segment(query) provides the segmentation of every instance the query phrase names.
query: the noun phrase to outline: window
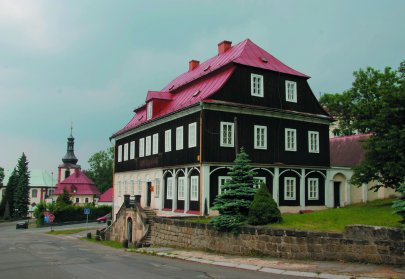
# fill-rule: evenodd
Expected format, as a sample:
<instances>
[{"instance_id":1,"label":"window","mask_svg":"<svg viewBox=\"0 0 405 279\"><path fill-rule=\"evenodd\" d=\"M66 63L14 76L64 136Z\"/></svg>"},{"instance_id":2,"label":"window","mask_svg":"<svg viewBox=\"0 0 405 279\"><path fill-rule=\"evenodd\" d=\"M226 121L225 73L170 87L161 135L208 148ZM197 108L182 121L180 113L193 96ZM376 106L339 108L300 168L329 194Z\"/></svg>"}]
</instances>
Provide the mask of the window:
<instances>
[{"instance_id":1,"label":"window","mask_svg":"<svg viewBox=\"0 0 405 279\"><path fill-rule=\"evenodd\" d=\"M308 181L308 199L311 200L318 200L319 198L319 182L318 178L309 178Z\"/></svg>"},{"instance_id":2,"label":"window","mask_svg":"<svg viewBox=\"0 0 405 279\"><path fill-rule=\"evenodd\" d=\"M260 188L262 182L263 183L266 185L266 177L255 177L253 178L254 180L253 188L257 189Z\"/></svg>"},{"instance_id":3,"label":"window","mask_svg":"<svg viewBox=\"0 0 405 279\"><path fill-rule=\"evenodd\" d=\"M308 134L308 144L309 152L312 153L319 153L319 132L311 131L309 131Z\"/></svg>"},{"instance_id":4,"label":"window","mask_svg":"<svg viewBox=\"0 0 405 279\"><path fill-rule=\"evenodd\" d=\"M152 154L158 154L158 133L157 133L153 135L153 145Z\"/></svg>"},{"instance_id":5,"label":"window","mask_svg":"<svg viewBox=\"0 0 405 279\"><path fill-rule=\"evenodd\" d=\"M79 203L80 201L80 199L78 198L76 198L76 203Z\"/></svg>"},{"instance_id":6,"label":"window","mask_svg":"<svg viewBox=\"0 0 405 279\"><path fill-rule=\"evenodd\" d=\"M198 179L200 177L196 176L191 176L191 180L190 181L191 185L190 189L191 191L190 196L190 200L193 201L198 201L199 193L198 194L199 190Z\"/></svg>"},{"instance_id":7,"label":"window","mask_svg":"<svg viewBox=\"0 0 405 279\"><path fill-rule=\"evenodd\" d=\"M222 194L221 193L226 191L224 190L223 189L223 185L224 187L225 183L231 180L231 177L227 176L219 176L218 179L218 194Z\"/></svg>"},{"instance_id":8,"label":"window","mask_svg":"<svg viewBox=\"0 0 405 279\"><path fill-rule=\"evenodd\" d=\"M290 129L286 128L285 131L285 150L288 151L295 151L297 150L296 143L296 129Z\"/></svg>"},{"instance_id":9,"label":"window","mask_svg":"<svg viewBox=\"0 0 405 279\"><path fill-rule=\"evenodd\" d=\"M145 152L145 156L147 156L151 155L151 136L147 136L146 139L146 145Z\"/></svg>"},{"instance_id":10,"label":"window","mask_svg":"<svg viewBox=\"0 0 405 279\"><path fill-rule=\"evenodd\" d=\"M145 143L145 139L144 138L140 138L142 139L139 139L139 157L144 157L144 153L145 149L144 147Z\"/></svg>"},{"instance_id":11,"label":"window","mask_svg":"<svg viewBox=\"0 0 405 279\"><path fill-rule=\"evenodd\" d=\"M171 150L171 130L166 130L165 133L165 152L170 152Z\"/></svg>"},{"instance_id":12,"label":"window","mask_svg":"<svg viewBox=\"0 0 405 279\"><path fill-rule=\"evenodd\" d=\"M234 123L230 122L221 122L220 125L221 125L220 130L220 146L225 147L233 147L234 145Z\"/></svg>"},{"instance_id":13,"label":"window","mask_svg":"<svg viewBox=\"0 0 405 279\"><path fill-rule=\"evenodd\" d=\"M152 117L153 109L153 105L151 100L149 103L148 101L147 108L147 120L151 119Z\"/></svg>"},{"instance_id":14,"label":"window","mask_svg":"<svg viewBox=\"0 0 405 279\"><path fill-rule=\"evenodd\" d=\"M286 101L291 102L297 103L297 91L296 82L286 80L285 84L286 90Z\"/></svg>"},{"instance_id":15,"label":"window","mask_svg":"<svg viewBox=\"0 0 405 279\"><path fill-rule=\"evenodd\" d=\"M130 185L130 194L133 195L135 194L135 183L133 178L131 176Z\"/></svg>"},{"instance_id":16,"label":"window","mask_svg":"<svg viewBox=\"0 0 405 279\"><path fill-rule=\"evenodd\" d=\"M88 203L89 202L89 198L85 198L85 203Z\"/></svg>"},{"instance_id":17,"label":"window","mask_svg":"<svg viewBox=\"0 0 405 279\"><path fill-rule=\"evenodd\" d=\"M167 185L166 189L167 193L167 199L173 199L173 179L174 178L170 177L168 178L167 179Z\"/></svg>"},{"instance_id":18,"label":"window","mask_svg":"<svg viewBox=\"0 0 405 279\"><path fill-rule=\"evenodd\" d=\"M118 196L121 196L121 183L119 180L117 184L118 192Z\"/></svg>"},{"instance_id":19,"label":"window","mask_svg":"<svg viewBox=\"0 0 405 279\"><path fill-rule=\"evenodd\" d=\"M37 196L37 191L38 190L34 189L32 191L32 198L36 198Z\"/></svg>"},{"instance_id":20,"label":"window","mask_svg":"<svg viewBox=\"0 0 405 279\"><path fill-rule=\"evenodd\" d=\"M197 129L196 122L189 124L188 129L188 146L189 148L196 147L197 137L197 132L196 127Z\"/></svg>"},{"instance_id":21,"label":"window","mask_svg":"<svg viewBox=\"0 0 405 279\"><path fill-rule=\"evenodd\" d=\"M262 97L264 96L263 91L264 91L263 84L263 75L251 74L251 95L254 96L258 97Z\"/></svg>"},{"instance_id":22,"label":"window","mask_svg":"<svg viewBox=\"0 0 405 279\"><path fill-rule=\"evenodd\" d=\"M155 198L158 198L160 195L160 180L159 178L155 178L155 188L154 186L155 190Z\"/></svg>"},{"instance_id":23,"label":"window","mask_svg":"<svg viewBox=\"0 0 405 279\"><path fill-rule=\"evenodd\" d=\"M185 200L185 177L179 177L178 180L178 200Z\"/></svg>"},{"instance_id":24,"label":"window","mask_svg":"<svg viewBox=\"0 0 405 279\"><path fill-rule=\"evenodd\" d=\"M118 152L117 156L118 162L121 162L122 160L122 145L119 145L118 147L118 151L116 152Z\"/></svg>"},{"instance_id":25,"label":"window","mask_svg":"<svg viewBox=\"0 0 405 279\"><path fill-rule=\"evenodd\" d=\"M142 182L141 178L138 178L138 185L137 194L140 195L141 195L142 191Z\"/></svg>"},{"instance_id":26,"label":"window","mask_svg":"<svg viewBox=\"0 0 405 279\"><path fill-rule=\"evenodd\" d=\"M176 128L176 150L182 150L183 148L183 126L181 126Z\"/></svg>"},{"instance_id":27,"label":"window","mask_svg":"<svg viewBox=\"0 0 405 279\"><path fill-rule=\"evenodd\" d=\"M128 159L128 143L125 143L124 146L124 161L127 161Z\"/></svg>"},{"instance_id":28,"label":"window","mask_svg":"<svg viewBox=\"0 0 405 279\"><path fill-rule=\"evenodd\" d=\"M131 141L130 144L130 159L135 159L135 141Z\"/></svg>"},{"instance_id":29,"label":"window","mask_svg":"<svg viewBox=\"0 0 405 279\"><path fill-rule=\"evenodd\" d=\"M257 149L267 149L267 127L265 126L254 125L254 148Z\"/></svg>"},{"instance_id":30,"label":"window","mask_svg":"<svg viewBox=\"0 0 405 279\"><path fill-rule=\"evenodd\" d=\"M128 193L127 185L127 181L125 180L123 184L124 184L124 195L127 195Z\"/></svg>"},{"instance_id":31,"label":"window","mask_svg":"<svg viewBox=\"0 0 405 279\"><path fill-rule=\"evenodd\" d=\"M296 198L296 178L292 177L285 177L284 180L284 199L287 200L295 200Z\"/></svg>"}]
</instances>

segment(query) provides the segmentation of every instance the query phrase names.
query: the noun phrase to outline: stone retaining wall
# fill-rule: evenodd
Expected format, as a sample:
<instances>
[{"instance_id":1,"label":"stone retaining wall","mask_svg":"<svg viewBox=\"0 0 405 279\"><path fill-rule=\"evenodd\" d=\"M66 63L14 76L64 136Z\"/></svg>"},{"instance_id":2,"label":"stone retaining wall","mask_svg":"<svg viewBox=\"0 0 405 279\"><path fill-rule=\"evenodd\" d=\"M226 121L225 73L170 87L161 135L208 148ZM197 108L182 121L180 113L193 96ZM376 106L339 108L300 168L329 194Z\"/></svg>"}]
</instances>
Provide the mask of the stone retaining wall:
<instances>
[{"instance_id":1,"label":"stone retaining wall","mask_svg":"<svg viewBox=\"0 0 405 279\"><path fill-rule=\"evenodd\" d=\"M152 235L152 243L155 245L204 250L230 254L261 255L293 259L336 260L399 265L405 265L405 232L400 229L358 225L351 225L346 227L344 233L315 232L295 230L278 229L248 226L240 228L239 234L216 232L210 224L188 222L184 220L155 217Z\"/></svg>"}]
</instances>

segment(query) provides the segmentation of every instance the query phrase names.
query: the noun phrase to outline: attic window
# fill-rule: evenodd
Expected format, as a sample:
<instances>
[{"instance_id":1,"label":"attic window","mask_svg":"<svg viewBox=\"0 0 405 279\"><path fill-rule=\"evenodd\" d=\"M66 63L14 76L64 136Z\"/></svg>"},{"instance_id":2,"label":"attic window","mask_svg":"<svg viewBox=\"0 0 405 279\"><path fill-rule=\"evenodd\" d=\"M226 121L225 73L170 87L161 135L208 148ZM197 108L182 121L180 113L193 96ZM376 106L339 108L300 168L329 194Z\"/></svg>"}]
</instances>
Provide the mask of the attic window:
<instances>
[{"instance_id":1,"label":"attic window","mask_svg":"<svg viewBox=\"0 0 405 279\"><path fill-rule=\"evenodd\" d=\"M152 111L153 113L152 109L153 111L152 101L150 101L147 105L147 120L151 119L152 117Z\"/></svg>"},{"instance_id":2,"label":"attic window","mask_svg":"<svg viewBox=\"0 0 405 279\"><path fill-rule=\"evenodd\" d=\"M174 88L174 84L172 84L169 88L169 90L172 90Z\"/></svg>"},{"instance_id":3,"label":"attic window","mask_svg":"<svg viewBox=\"0 0 405 279\"><path fill-rule=\"evenodd\" d=\"M209 65L207 66L202 70L207 71L209 70L211 66Z\"/></svg>"},{"instance_id":4,"label":"attic window","mask_svg":"<svg viewBox=\"0 0 405 279\"><path fill-rule=\"evenodd\" d=\"M191 96L195 97L199 95L201 91L202 90L198 90Z\"/></svg>"},{"instance_id":5,"label":"attic window","mask_svg":"<svg viewBox=\"0 0 405 279\"><path fill-rule=\"evenodd\" d=\"M265 63L268 63L268 61L265 57L261 57L261 61Z\"/></svg>"}]
</instances>

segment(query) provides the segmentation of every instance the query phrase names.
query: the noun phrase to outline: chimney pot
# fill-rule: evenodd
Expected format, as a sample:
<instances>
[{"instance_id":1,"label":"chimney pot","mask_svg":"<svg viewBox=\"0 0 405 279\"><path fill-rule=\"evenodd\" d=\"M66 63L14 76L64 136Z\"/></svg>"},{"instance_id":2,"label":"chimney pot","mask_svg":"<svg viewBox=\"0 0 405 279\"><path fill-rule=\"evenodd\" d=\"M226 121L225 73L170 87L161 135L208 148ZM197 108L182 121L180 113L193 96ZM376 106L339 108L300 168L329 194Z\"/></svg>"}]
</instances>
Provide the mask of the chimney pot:
<instances>
[{"instance_id":1,"label":"chimney pot","mask_svg":"<svg viewBox=\"0 0 405 279\"><path fill-rule=\"evenodd\" d=\"M230 41L225 40L221 42L218 45L218 54L220 54L224 53L229 50L232 46L232 42Z\"/></svg>"},{"instance_id":2,"label":"chimney pot","mask_svg":"<svg viewBox=\"0 0 405 279\"><path fill-rule=\"evenodd\" d=\"M198 67L200 62L197 60L192 60L190 61L189 62L189 71L191 71L195 69L197 67Z\"/></svg>"}]
</instances>

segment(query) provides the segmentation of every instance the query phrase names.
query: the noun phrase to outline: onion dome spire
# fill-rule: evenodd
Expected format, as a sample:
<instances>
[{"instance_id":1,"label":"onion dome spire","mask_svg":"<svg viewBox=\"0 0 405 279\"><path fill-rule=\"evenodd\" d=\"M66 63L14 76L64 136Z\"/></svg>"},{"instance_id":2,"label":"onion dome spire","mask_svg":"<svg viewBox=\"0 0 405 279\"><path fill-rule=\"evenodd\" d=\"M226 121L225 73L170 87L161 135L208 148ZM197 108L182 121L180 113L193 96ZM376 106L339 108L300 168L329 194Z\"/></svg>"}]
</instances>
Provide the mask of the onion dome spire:
<instances>
[{"instance_id":1,"label":"onion dome spire","mask_svg":"<svg viewBox=\"0 0 405 279\"><path fill-rule=\"evenodd\" d=\"M62 158L62 162L66 164L76 164L78 161L74 153L74 138L72 134L73 126L72 122L71 124L70 131L70 135L67 140L67 151L64 157Z\"/></svg>"}]
</instances>

